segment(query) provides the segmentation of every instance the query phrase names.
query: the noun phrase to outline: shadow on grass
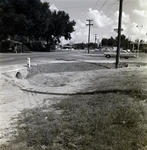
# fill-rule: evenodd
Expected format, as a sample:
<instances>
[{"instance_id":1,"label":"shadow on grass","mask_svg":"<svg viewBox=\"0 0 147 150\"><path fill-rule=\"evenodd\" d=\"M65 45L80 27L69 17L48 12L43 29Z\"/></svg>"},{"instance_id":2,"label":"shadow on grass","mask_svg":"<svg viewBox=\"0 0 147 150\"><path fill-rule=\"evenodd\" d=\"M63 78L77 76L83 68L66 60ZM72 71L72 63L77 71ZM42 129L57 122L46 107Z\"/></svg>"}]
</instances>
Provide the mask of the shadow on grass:
<instances>
[{"instance_id":1,"label":"shadow on grass","mask_svg":"<svg viewBox=\"0 0 147 150\"><path fill-rule=\"evenodd\" d=\"M51 106L45 106L41 108L37 108L30 110L25 110L20 114L18 124L18 134L12 142L7 145L2 145L1 148L3 150L43 150L68 150L72 149L79 150L131 150L146 149L146 144L147 140L146 135L146 125L147 121L146 116L146 105L145 105L139 101L138 97L132 96L131 97L127 94L116 92L118 93L110 93L90 95L80 95L70 96Z\"/></svg>"}]
</instances>

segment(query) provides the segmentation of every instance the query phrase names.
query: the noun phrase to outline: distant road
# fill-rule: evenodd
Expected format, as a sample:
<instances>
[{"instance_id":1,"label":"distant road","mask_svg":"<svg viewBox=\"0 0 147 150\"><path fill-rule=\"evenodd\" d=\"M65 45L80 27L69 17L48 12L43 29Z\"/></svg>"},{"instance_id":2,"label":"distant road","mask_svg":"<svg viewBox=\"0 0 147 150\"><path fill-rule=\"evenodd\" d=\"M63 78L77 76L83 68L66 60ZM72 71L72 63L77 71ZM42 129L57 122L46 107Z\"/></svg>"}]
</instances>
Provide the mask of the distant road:
<instances>
[{"instance_id":1,"label":"distant road","mask_svg":"<svg viewBox=\"0 0 147 150\"><path fill-rule=\"evenodd\" d=\"M46 52L41 52L23 53L0 53L0 66L16 65L18 64L25 65L27 62L27 58L30 58L32 64L41 63L46 63L52 61L59 61L63 60L68 61L76 61L74 60L80 61L103 62L115 62L115 58L111 58L109 59L104 57L102 53L98 53L92 52L89 54L85 53L84 49L83 51L74 50L76 51L64 51ZM140 53L140 58L138 59L134 58L126 59L121 59L121 61L126 62L147 62L147 54L145 53Z\"/></svg>"}]
</instances>

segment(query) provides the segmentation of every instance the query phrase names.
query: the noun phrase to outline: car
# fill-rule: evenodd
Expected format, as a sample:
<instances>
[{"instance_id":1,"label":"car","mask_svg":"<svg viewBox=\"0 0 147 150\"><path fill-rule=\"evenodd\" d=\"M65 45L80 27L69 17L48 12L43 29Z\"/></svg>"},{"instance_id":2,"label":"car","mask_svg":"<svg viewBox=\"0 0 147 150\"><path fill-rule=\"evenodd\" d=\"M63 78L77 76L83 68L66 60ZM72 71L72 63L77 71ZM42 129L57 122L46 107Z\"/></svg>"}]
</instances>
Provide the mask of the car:
<instances>
[{"instance_id":1,"label":"car","mask_svg":"<svg viewBox=\"0 0 147 150\"><path fill-rule=\"evenodd\" d=\"M98 50L104 52L110 52L114 49L113 48L109 47L102 47Z\"/></svg>"},{"instance_id":2,"label":"car","mask_svg":"<svg viewBox=\"0 0 147 150\"><path fill-rule=\"evenodd\" d=\"M131 57L135 58L137 56L133 53L127 52L126 50L122 50L121 52L120 50L120 57L123 58L127 59ZM116 52L105 52L104 55L106 58L115 57L116 57Z\"/></svg>"}]
</instances>

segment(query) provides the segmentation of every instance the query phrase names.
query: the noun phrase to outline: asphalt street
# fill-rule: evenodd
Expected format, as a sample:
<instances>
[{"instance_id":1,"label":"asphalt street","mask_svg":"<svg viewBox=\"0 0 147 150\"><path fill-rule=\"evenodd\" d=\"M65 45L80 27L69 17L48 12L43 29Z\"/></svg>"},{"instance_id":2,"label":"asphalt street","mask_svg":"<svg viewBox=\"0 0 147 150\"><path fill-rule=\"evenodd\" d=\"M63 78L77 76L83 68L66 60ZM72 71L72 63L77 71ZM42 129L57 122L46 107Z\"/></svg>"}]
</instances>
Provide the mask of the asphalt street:
<instances>
[{"instance_id":1,"label":"asphalt street","mask_svg":"<svg viewBox=\"0 0 147 150\"><path fill-rule=\"evenodd\" d=\"M91 50L90 54L86 53L86 52L81 50L67 51L63 50L65 51L44 52L40 52L22 53L0 53L0 66L18 65L26 65L27 63L27 58L30 58L31 62L31 64L46 63L52 62L55 61L84 61L95 62L99 62L104 63L102 62L111 63L115 62L115 58L105 58L103 54L104 53L100 53L92 51ZM120 62L140 62L147 63L147 54L145 53L140 53L139 56L139 58L132 58L126 59L122 58L121 57Z\"/></svg>"}]
</instances>

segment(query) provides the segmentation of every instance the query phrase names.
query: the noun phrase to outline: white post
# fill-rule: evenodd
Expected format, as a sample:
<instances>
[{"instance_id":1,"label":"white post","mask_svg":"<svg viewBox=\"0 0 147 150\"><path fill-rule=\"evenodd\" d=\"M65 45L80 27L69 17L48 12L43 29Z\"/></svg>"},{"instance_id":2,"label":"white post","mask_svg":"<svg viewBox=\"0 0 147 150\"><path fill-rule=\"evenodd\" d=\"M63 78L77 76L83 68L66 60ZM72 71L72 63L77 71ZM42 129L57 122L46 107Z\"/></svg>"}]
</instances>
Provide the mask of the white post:
<instances>
[{"instance_id":1,"label":"white post","mask_svg":"<svg viewBox=\"0 0 147 150\"><path fill-rule=\"evenodd\" d=\"M27 58L27 66L29 69L31 65L30 62L30 58Z\"/></svg>"}]
</instances>

